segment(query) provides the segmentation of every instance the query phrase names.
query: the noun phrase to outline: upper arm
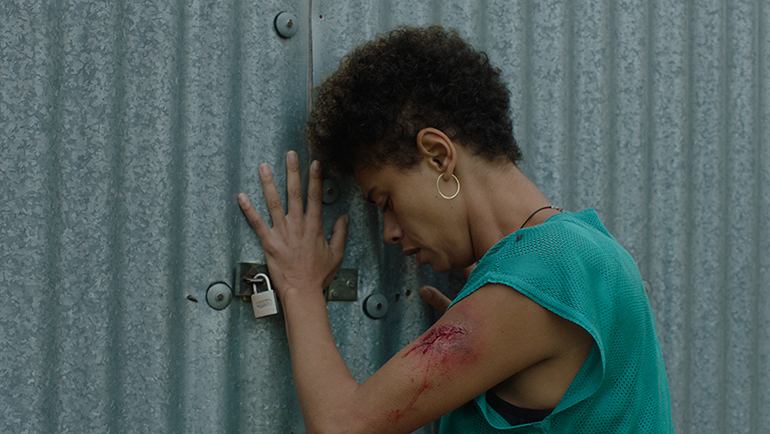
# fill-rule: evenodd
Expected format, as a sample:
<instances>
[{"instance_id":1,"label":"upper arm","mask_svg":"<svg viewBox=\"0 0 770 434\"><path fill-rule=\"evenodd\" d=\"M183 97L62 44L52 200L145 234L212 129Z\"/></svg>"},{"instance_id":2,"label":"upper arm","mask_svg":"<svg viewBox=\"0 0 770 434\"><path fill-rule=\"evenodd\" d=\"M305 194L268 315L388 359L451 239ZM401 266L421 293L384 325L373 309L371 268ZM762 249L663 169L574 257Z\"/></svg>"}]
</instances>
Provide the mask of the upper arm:
<instances>
[{"instance_id":1,"label":"upper arm","mask_svg":"<svg viewBox=\"0 0 770 434\"><path fill-rule=\"evenodd\" d=\"M450 308L435 325L397 354L357 389L351 399L355 404L346 416L364 424L361 428L367 432L410 432L451 411L526 368L558 354L562 333L564 320L508 286L496 284L487 284Z\"/></svg>"}]
</instances>

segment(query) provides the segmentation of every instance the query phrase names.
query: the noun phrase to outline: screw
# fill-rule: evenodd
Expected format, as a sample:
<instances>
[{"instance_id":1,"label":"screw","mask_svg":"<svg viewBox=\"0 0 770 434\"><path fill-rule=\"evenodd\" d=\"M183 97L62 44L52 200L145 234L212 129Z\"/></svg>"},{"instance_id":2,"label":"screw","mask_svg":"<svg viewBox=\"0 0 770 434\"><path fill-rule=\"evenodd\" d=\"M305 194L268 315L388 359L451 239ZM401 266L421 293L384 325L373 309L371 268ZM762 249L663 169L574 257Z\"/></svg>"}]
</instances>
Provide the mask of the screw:
<instances>
[{"instance_id":1,"label":"screw","mask_svg":"<svg viewBox=\"0 0 770 434\"><path fill-rule=\"evenodd\" d=\"M221 294L221 293L217 295L216 298L217 301L222 301L224 298L224 294Z\"/></svg>"},{"instance_id":2,"label":"screw","mask_svg":"<svg viewBox=\"0 0 770 434\"><path fill-rule=\"evenodd\" d=\"M381 310L383 306L382 303L377 303L376 308L376 310L379 310L377 311Z\"/></svg>"},{"instance_id":3,"label":"screw","mask_svg":"<svg viewBox=\"0 0 770 434\"><path fill-rule=\"evenodd\" d=\"M293 26L293 21L291 20L289 20L286 25L289 29L290 28Z\"/></svg>"},{"instance_id":4,"label":"screw","mask_svg":"<svg viewBox=\"0 0 770 434\"><path fill-rule=\"evenodd\" d=\"M331 298L335 298L335 300L338 296L338 291L336 290L332 290L330 294L331 296Z\"/></svg>"},{"instance_id":5,"label":"screw","mask_svg":"<svg viewBox=\"0 0 770 434\"><path fill-rule=\"evenodd\" d=\"M347 281L347 286L350 288L354 288L356 286L356 282L352 281Z\"/></svg>"}]
</instances>

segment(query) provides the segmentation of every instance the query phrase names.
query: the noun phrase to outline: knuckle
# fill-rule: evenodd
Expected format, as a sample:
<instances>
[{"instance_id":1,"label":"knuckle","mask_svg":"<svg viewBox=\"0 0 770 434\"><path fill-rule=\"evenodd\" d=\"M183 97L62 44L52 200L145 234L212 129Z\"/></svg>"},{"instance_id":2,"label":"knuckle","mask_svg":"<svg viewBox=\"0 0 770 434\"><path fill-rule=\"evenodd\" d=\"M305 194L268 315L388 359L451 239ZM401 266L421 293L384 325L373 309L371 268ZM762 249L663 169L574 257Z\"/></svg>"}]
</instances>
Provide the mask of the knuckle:
<instances>
[{"instance_id":1,"label":"knuckle","mask_svg":"<svg viewBox=\"0 0 770 434\"><path fill-rule=\"evenodd\" d=\"M252 228L258 232L265 227L265 225L261 218L260 218L253 217L249 219L250 225L251 223Z\"/></svg>"},{"instance_id":2,"label":"knuckle","mask_svg":"<svg viewBox=\"0 0 770 434\"><path fill-rule=\"evenodd\" d=\"M302 192L301 188L295 187L290 187L287 193L290 199L301 199L302 197Z\"/></svg>"},{"instance_id":3,"label":"knuckle","mask_svg":"<svg viewBox=\"0 0 770 434\"><path fill-rule=\"evenodd\" d=\"M320 190L313 189L308 191L308 199L314 201L320 201L322 198L322 194Z\"/></svg>"},{"instance_id":4,"label":"knuckle","mask_svg":"<svg viewBox=\"0 0 770 434\"><path fill-rule=\"evenodd\" d=\"M272 210L281 209L282 207L282 203L280 199L274 198L273 199L269 199L266 201L267 203L268 208Z\"/></svg>"}]
</instances>

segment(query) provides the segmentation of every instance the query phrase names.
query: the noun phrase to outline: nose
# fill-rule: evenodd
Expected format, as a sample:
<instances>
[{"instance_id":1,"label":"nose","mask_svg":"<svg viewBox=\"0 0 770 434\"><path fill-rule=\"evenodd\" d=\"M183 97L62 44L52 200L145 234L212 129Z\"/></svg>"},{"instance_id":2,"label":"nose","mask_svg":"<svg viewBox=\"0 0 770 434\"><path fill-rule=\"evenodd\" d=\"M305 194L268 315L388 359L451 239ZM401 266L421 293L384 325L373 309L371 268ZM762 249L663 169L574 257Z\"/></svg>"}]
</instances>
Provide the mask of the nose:
<instances>
[{"instance_id":1,"label":"nose","mask_svg":"<svg viewBox=\"0 0 770 434\"><path fill-rule=\"evenodd\" d=\"M383 238L386 243L393 244L397 244L402 240L403 234L401 229L396 220L395 216L388 212L383 213L384 220L383 229Z\"/></svg>"}]
</instances>

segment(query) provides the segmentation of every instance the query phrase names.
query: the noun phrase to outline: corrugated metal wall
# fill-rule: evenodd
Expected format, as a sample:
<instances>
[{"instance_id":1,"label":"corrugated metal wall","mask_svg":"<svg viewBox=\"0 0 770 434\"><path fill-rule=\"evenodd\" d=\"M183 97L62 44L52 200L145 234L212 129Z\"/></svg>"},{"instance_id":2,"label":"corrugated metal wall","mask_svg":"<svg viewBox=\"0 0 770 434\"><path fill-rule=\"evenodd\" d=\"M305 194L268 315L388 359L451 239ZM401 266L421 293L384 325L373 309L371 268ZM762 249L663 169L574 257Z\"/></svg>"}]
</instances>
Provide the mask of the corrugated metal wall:
<instances>
[{"instance_id":1,"label":"corrugated metal wall","mask_svg":"<svg viewBox=\"0 0 770 434\"><path fill-rule=\"evenodd\" d=\"M523 168L554 202L572 210L595 207L611 231L636 259L650 290L670 381L676 430L681 433L764 433L770 424L770 214L770 108L770 4L766 1L509 1L272 1L168 2L22 1L0 2L0 432L304 432L293 391L281 319L253 320L248 305L237 299L224 311L214 311L203 301L208 283L232 279L232 267L239 261L261 259L259 244L237 209L236 192L259 193L256 165L266 160L279 168L286 149L298 149L307 161L300 133L307 109L309 84L317 83L352 46L401 23L438 23L457 28L502 69L512 92L516 135L526 155ZM406 263L393 249L381 245L378 213L365 204L354 185L342 184L342 197L326 209L330 219L349 209L353 223L344 267L360 269L359 301L329 303L335 336L355 376L361 381L429 323L432 315L408 289L443 279ZM387 294L392 305L384 320L371 320L362 313L362 298L376 292ZM281 40L271 27L274 16L287 9L301 18L299 34Z\"/></svg>"}]
</instances>

